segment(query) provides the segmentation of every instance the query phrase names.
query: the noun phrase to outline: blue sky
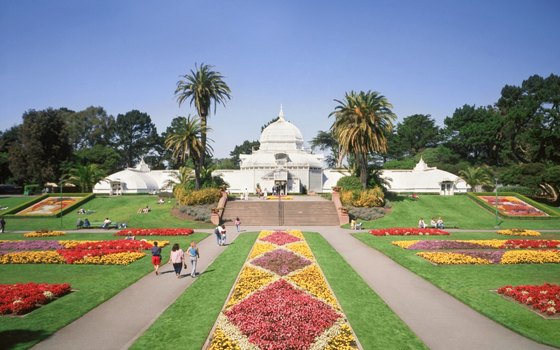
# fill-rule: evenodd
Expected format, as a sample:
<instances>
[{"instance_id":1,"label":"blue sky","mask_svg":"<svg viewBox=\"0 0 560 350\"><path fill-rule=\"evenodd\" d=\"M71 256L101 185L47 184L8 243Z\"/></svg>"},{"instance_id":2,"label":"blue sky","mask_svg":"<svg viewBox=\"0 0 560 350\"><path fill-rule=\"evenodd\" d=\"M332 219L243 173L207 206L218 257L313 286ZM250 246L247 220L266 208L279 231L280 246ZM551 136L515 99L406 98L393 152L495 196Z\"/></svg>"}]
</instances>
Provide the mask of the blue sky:
<instances>
[{"instance_id":1,"label":"blue sky","mask_svg":"<svg viewBox=\"0 0 560 350\"><path fill-rule=\"evenodd\" d=\"M64 107L79 111L91 105L103 107L113 116L135 109L148 113L161 134L176 116L197 113L188 103L179 108L173 94L180 75L188 73L198 62L209 64L223 74L232 91L232 99L209 118L216 157L227 157L232 149L245 140L258 140L261 126L276 116L282 103L286 118L299 127L307 142L321 130L328 130L333 121L327 117L348 90L375 90L387 97L400 120L415 113L430 114L441 127L444 119L464 104L487 105L496 102L504 84L519 85L531 75L560 74L560 2L555 0L511 1L303 1L256 1L50 0L0 0L0 101L1 131L20 123L25 110Z\"/></svg>"}]
</instances>

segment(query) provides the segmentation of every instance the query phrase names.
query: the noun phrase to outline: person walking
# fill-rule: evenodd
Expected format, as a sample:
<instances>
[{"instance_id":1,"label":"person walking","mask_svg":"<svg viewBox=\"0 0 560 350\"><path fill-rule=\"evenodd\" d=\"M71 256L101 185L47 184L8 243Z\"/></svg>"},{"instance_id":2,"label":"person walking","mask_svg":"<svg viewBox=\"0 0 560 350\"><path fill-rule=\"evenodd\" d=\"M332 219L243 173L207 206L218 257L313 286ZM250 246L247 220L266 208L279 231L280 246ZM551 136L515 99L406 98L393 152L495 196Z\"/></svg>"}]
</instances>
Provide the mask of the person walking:
<instances>
[{"instance_id":1,"label":"person walking","mask_svg":"<svg viewBox=\"0 0 560 350\"><path fill-rule=\"evenodd\" d=\"M225 225L222 225L222 229L220 233L221 233L221 240L220 245L225 246L226 244L226 232Z\"/></svg>"},{"instance_id":2,"label":"person walking","mask_svg":"<svg viewBox=\"0 0 560 350\"><path fill-rule=\"evenodd\" d=\"M189 257L192 266L191 275L192 278L196 277L196 273L197 261L200 256L199 255L199 250L194 241L190 242L190 246L187 250L187 254Z\"/></svg>"},{"instance_id":3,"label":"person walking","mask_svg":"<svg viewBox=\"0 0 560 350\"><path fill-rule=\"evenodd\" d=\"M239 217L236 217L235 223L237 230L237 232L240 232L240 225L241 223Z\"/></svg>"},{"instance_id":4,"label":"person walking","mask_svg":"<svg viewBox=\"0 0 560 350\"><path fill-rule=\"evenodd\" d=\"M6 222L4 218L2 218L4 217L0 218L0 229L1 233L4 233L5 231Z\"/></svg>"},{"instance_id":5,"label":"person walking","mask_svg":"<svg viewBox=\"0 0 560 350\"><path fill-rule=\"evenodd\" d=\"M158 247L158 243L156 240L151 250L152 256L152 263L154 267L155 273L157 275L159 275L159 269L161 262L161 247Z\"/></svg>"},{"instance_id":6,"label":"person walking","mask_svg":"<svg viewBox=\"0 0 560 350\"><path fill-rule=\"evenodd\" d=\"M225 225L219 225L214 229L214 233L216 237L217 241L217 245L220 246L222 242L222 231L225 231Z\"/></svg>"},{"instance_id":7,"label":"person walking","mask_svg":"<svg viewBox=\"0 0 560 350\"><path fill-rule=\"evenodd\" d=\"M176 243L172 246L172 250L170 256L169 262L171 262L173 266L177 278L180 278L180 276L182 269L184 263L186 266L186 262L184 260L184 252L180 248L178 243Z\"/></svg>"}]
</instances>

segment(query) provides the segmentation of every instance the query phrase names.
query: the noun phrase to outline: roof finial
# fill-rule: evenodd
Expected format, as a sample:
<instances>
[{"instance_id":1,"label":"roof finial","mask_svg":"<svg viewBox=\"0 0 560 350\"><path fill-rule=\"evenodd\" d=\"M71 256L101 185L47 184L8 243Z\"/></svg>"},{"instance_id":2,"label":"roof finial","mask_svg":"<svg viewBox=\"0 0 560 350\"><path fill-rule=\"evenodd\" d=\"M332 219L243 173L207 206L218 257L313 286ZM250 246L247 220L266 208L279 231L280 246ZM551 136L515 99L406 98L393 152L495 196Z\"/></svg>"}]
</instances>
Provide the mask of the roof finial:
<instances>
[{"instance_id":1,"label":"roof finial","mask_svg":"<svg viewBox=\"0 0 560 350\"><path fill-rule=\"evenodd\" d=\"M281 103L279 115L278 116L280 120L284 121L284 114L282 106L282 105Z\"/></svg>"}]
</instances>

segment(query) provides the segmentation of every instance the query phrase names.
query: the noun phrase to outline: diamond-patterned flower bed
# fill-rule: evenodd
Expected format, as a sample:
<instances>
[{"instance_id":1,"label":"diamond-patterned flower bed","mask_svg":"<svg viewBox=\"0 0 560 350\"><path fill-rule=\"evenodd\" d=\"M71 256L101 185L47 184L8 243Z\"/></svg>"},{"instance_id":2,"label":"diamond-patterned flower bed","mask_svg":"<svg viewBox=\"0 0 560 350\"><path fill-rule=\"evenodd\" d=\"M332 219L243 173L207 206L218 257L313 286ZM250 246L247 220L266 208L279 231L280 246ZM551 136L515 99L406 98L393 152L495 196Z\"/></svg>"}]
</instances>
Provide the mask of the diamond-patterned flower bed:
<instances>
[{"instance_id":1,"label":"diamond-patterned flower bed","mask_svg":"<svg viewBox=\"0 0 560 350\"><path fill-rule=\"evenodd\" d=\"M209 349L270 350L281 350L288 349L299 350L322 349L326 350L345 349L357 349L355 337L338 303L302 234L298 231L280 232L262 231L232 290L229 300L217 320L214 332L211 336Z\"/></svg>"},{"instance_id":2,"label":"diamond-patterned flower bed","mask_svg":"<svg viewBox=\"0 0 560 350\"><path fill-rule=\"evenodd\" d=\"M272 271L281 276L284 276L294 271L298 270L311 264L312 262L289 251L281 249L276 249L276 250L266 253L263 256L252 261L252 264Z\"/></svg>"}]
</instances>

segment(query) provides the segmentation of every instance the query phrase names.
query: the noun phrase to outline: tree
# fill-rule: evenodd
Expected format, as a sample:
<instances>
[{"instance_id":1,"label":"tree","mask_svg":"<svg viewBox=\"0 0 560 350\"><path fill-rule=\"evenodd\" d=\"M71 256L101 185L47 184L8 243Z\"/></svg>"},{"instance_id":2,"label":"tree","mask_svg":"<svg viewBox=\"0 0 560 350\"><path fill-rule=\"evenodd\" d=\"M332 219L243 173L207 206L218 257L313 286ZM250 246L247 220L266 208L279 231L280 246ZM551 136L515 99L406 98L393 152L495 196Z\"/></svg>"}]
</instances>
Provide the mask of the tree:
<instances>
[{"instance_id":1,"label":"tree","mask_svg":"<svg viewBox=\"0 0 560 350\"><path fill-rule=\"evenodd\" d=\"M403 123L399 123L396 128L396 142L400 144L400 148L405 151L409 155L415 155L422 150L426 148L434 148L441 140L439 128L435 125L435 121L429 115L415 114L404 118Z\"/></svg>"},{"instance_id":2,"label":"tree","mask_svg":"<svg viewBox=\"0 0 560 350\"><path fill-rule=\"evenodd\" d=\"M137 110L133 110L124 114L119 114L116 119L115 126L115 130L113 142L121 154L121 158L125 166L132 166L139 161L141 157L147 155L152 151L157 142L158 136L156 128L152 122L150 116Z\"/></svg>"},{"instance_id":3,"label":"tree","mask_svg":"<svg viewBox=\"0 0 560 350\"><path fill-rule=\"evenodd\" d=\"M476 187L483 185L490 185L493 183L492 178L487 168L482 167L469 167L458 172L460 176L471 188L471 192L476 192Z\"/></svg>"},{"instance_id":4,"label":"tree","mask_svg":"<svg viewBox=\"0 0 560 350\"><path fill-rule=\"evenodd\" d=\"M7 130L3 132L0 131L0 183L9 183L12 179L12 174L9 168L9 150L12 145L17 142L19 131L20 125L14 126Z\"/></svg>"},{"instance_id":5,"label":"tree","mask_svg":"<svg viewBox=\"0 0 560 350\"><path fill-rule=\"evenodd\" d=\"M66 126L68 131L69 138L74 150L83 150L98 145L110 146L115 130L115 120L112 116L108 116L105 110L101 107L91 106L82 111L76 112L71 112L65 115Z\"/></svg>"},{"instance_id":6,"label":"tree","mask_svg":"<svg viewBox=\"0 0 560 350\"><path fill-rule=\"evenodd\" d=\"M165 147L172 152L172 157L177 164L185 164L187 159L191 159L194 163L196 189L201 189L201 172L202 168L200 160L205 153L211 154L211 147L207 144L207 148L205 151L202 141L202 135L204 131L199 118L188 115L188 117L179 117L176 124L176 130L166 135Z\"/></svg>"},{"instance_id":7,"label":"tree","mask_svg":"<svg viewBox=\"0 0 560 350\"><path fill-rule=\"evenodd\" d=\"M444 133L447 138L446 146L450 148L464 159L468 160L472 164L483 164L498 165L502 163L500 155L505 143L503 135L501 131L503 123L503 119L498 110L492 106L484 107L479 107L464 105L463 107L456 109L452 117L445 118L444 122L445 126Z\"/></svg>"},{"instance_id":8,"label":"tree","mask_svg":"<svg viewBox=\"0 0 560 350\"><path fill-rule=\"evenodd\" d=\"M116 172L118 170L121 163L121 157L118 151L108 145L97 144L92 147L80 149L74 152L74 164L96 164L100 169L109 174Z\"/></svg>"},{"instance_id":9,"label":"tree","mask_svg":"<svg viewBox=\"0 0 560 350\"><path fill-rule=\"evenodd\" d=\"M65 126L64 115L69 110L63 109L57 110L50 108L42 111L29 110L23 114L23 123L18 129L17 140L9 147L9 167L16 180L19 184L34 182L42 184L48 181L59 181L64 163L70 160L72 150Z\"/></svg>"},{"instance_id":10,"label":"tree","mask_svg":"<svg viewBox=\"0 0 560 350\"><path fill-rule=\"evenodd\" d=\"M555 164L560 164L560 118L560 76L552 74L548 77L543 78L537 75L533 75L523 82L520 87L507 85L502 89L500 98L496 104L504 118L503 132L507 141L507 151L503 158L511 159L518 163L542 163L551 162Z\"/></svg>"},{"instance_id":11,"label":"tree","mask_svg":"<svg viewBox=\"0 0 560 350\"><path fill-rule=\"evenodd\" d=\"M328 116L335 116L335 120L330 129L341 146L341 150L354 156L360 168L360 180L364 189L367 187L368 173L368 155L373 152L387 152L387 141L386 137L387 133L391 132L393 127L393 122L396 118L395 114L391 111L392 106L385 97L376 92L371 91L358 93L351 91L350 93L346 93L344 101L334 100L339 104L335 108Z\"/></svg>"},{"instance_id":12,"label":"tree","mask_svg":"<svg viewBox=\"0 0 560 350\"><path fill-rule=\"evenodd\" d=\"M84 193L92 192L94 186L98 182L106 177L106 173L96 164L87 164L85 165L77 165L70 169L69 173L67 178L69 182L79 187L81 192Z\"/></svg>"},{"instance_id":13,"label":"tree","mask_svg":"<svg viewBox=\"0 0 560 350\"><path fill-rule=\"evenodd\" d=\"M311 141L311 147L313 151L317 148L322 151L328 151L331 153L324 159L329 167L334 167L338 168L342 167L342 163L344 156L344 152L342 152L339 144L333 134L332 130L327 131L319 131L315 137Z\"/></svg>"},{"instance_id":14,"label":"tree","mask_svg":"<svg viewBox=\"0 0 560 350\"><path fill-rule=\"evenodd\" d=\"M177 86L175 92L179 106L185 101L189 99L190 105L194 104L199 116L202 131L201 140L203 150L207 149L207 137L208 125L207 120L212 104L214 105L214 114L216 111L217 104L219 103L225 106L226 101L230 99L230 88L223 80L224 77L218 72L212 70L213 66L202 63L199 67L195 64L195 71L191 70L190 74L182 76L185 79L177 81ZM205 162L205 154L203 154L198 161L199 172Z\"/></svg>"},{"instance_id":15,"label":"tree","mask_svg":"<svg viewBox=\"0 0 560 350\"><path fill-rule=\"evenodd\" d=\"M243 154L250 154L252 153L254 149L258 149L260 147L260 143L257 141L250 141L246 140L240 145L236 145L233 151L229 152L232 160L237 166L237 168L239 168L240 162L240 155Z\"/></svg>"}]
</instances>

